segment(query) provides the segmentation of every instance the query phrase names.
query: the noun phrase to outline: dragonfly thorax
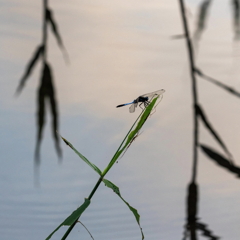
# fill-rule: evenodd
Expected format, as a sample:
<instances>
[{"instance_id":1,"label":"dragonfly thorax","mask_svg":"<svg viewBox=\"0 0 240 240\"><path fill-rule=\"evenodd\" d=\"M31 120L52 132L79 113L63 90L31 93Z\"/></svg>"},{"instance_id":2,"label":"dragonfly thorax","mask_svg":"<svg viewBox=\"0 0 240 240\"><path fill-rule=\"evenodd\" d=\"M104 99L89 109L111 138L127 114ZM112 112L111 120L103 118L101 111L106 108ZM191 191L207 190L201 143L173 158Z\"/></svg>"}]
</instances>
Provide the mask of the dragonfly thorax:
<instances>
[{"instance_id":1,"label":"dragonfly thorax","mask_svg":"<svg viewBox=\"0 0 240 240\"><path fill-rule=\"evenodd\" d=\"M135 99L133 103L144 102L148 101L148 97L143 97L142 96L138 97L137 99Z\"/></svg>"}]
</instances>

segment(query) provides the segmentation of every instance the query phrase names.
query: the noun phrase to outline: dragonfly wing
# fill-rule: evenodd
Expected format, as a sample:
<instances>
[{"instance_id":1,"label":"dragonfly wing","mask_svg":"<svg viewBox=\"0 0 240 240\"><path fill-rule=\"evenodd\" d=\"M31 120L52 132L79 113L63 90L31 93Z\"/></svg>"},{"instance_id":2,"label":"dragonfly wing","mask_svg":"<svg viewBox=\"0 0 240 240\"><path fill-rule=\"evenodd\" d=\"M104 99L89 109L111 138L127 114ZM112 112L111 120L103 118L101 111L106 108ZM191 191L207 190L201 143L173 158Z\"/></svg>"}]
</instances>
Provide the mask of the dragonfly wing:
<instances>
[{"instance_id":1,"label":"dragonfly wing","mask_svg":"<svg viewBox=\"0 0 240 240\"><path fill-rule=\"evenodd\" d=\"M166 91L164 89L160 89L162 90L158 90L150 93L148 93L140 96L143 97L148 97L148 101L152 99L154 97L158 95L160 96Z\"/></svg>"},{"instance_id":2,"label":"dragonfly wing","mask_svg":"<svg viewBox=\"0 0 240 240\"><path fill-rule=\"evenodd\" d=\"M131 113L135 112L135 108L136 108L138 103L134 103L130 106L129 111Z\"/></svg>"},{"instance_id":3,"label":"dragonfly wing","mask_svg":"<svg viewBox=\"0 0 240 240\"><path fill-rule=\"evenodd\" d=\"M153 92L145 94L140 96L132 102L130 103L122 104L115 107L119 108L117 107L121 107L132 104L131 105L129 108L129 112L131 113L135 112L135 109L140 101L141 104L144 103L145 108L148 103L149 105L149 103L153 98L158 96L160 101L158 103L160 102L163 96L162 95L165 91L166 90L163 89Z\"/></svg>"},{"instance_id":4,"label":"dragonfly wing","mask_svg":"<svg viewBox=\"0 0 240 240\"><path fill-rule=\"evenodd\" d=\"M158 102L156 106L160 103L163 97L163 95L162 93L159 97Z\"/></svg>"},{"instance_id":5,"label":"dragonfly wing","mask_svg":"<svg viewBox=\"0 0 240 240\"><path fill-rule=\"evenodd\" d=\"M156 108L161 101L163 97L163 94L161 94L160 96L159 94L158 100L154 107L152 111L155 109L156 109ZM154 96L153 95L153 97L154 97Z\"/></svg>"}]
</instances>

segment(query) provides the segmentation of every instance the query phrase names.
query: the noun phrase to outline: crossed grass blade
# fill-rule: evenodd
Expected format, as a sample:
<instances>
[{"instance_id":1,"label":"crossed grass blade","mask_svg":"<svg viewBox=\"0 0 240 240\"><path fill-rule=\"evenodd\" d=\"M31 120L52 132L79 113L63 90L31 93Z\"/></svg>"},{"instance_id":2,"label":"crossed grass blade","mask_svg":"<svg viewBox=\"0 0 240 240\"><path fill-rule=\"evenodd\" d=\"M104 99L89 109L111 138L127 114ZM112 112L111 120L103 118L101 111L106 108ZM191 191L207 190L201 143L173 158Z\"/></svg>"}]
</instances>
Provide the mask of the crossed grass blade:
<instances>
[{"instance_id":1,"label":"crossed grass blade","mask_svg":"<svg viewBox=\"0 0 240 240\"><path fill-rule=\"evenodd\" d=\"M132 142L137 135L140 130L152 111L159 97L159 96L155 98L154 98L150 104L145 108L139 116L124 139L117 151L108 165L106 169L102 172L101 171L97 166L92 163L78 151L75 148L70 142L61 136L62 140L71 148L72 148L77 155L86 163L99 174L99 175L104 177L106 174L124 151ZM135 129L133 130L132 130L135 125L136 125ZM122 148L123 143L125 143L123 147Z\"/></svg>"},{"instance_id":2,"label":"crossed grass blade","mask_svg":"<svg viewBox=\"0 0 240 240\"><path fill-rule=\"evenodd\" d=\"M142 239L145 239L140 224L140 216L135 208L129 205L129 203L124 200L121 195L118 187L109 181L103 178L122 153L133 140L136 135L137 135L139 131L150 115L152 111L157 105L156 103L159 98L159 94L157 97L154 97L150 104L145 108L134 123L125 137L117 151L105 170L102 172L93 164L89 161L80 153L74 148L72 144L62 137L61 137L66 144L75 151L75 153L79 155L79 157L98 173L100 177L98 181L87 199L86 199L84 204L70 215L65 221L61 224L50 234L46 240L49 240L54 233L63 225L69 225L68 229L62 238L62 240L66 239L74 227L80 217L82 212L87 208L90 203L90 201L102 181L110 188L113 189L116 194L120 197L133 213L141 231ZM89 203L85 203L88 199ZM161 96L160 100L163 97Z\"/></svg>"},{"instance_id":3,"label":"crossed grass blade","mask_svg":"<svg viewBox=\"0 0 240 240\"><path fill-rule=\"evenodd\" d=\"M114 184L108 180L107 179L103 179L103 181L107 187L112 189L120 198L128 207L133 214L139 226L141 232L142 238L142 240L144 239L144 235L142 229L140 225L140 215L138 213L137 209L133 208L130 204L123 199L120 193L120 191L118 187Z\"/></svg>"},{"instance_id":4,"label":"crossed grass blade","mask_svg":"<svg viewBox=\"0 0 240 240\"><path fill-rule=\"evenodd\" d=\"M90 204L90 199L89 201L86 197L85 199L85 202L70 215L51 233L45 240L49 240L56 231L63 226L70 226L74 224L74 222L76 222L81 215L86 209ZM63 237L62 240L65 240L66 238L67 237Z\"/></svg>"},{"instance_id":5,"label":"crossed grass blade","mask_svg":"<svg viewBox=\"0 0 240 240\"><path fill-rule=\"evenodd\" d=\"M101 176L101 174L102 174L100 169L95 165L92 163L84 156L78 151L77 151L71 143L61 136L62 139L66 144L67 145L72 149L73 149L74 152L87 164L95 171Z\"/></svg>"},{"instance_id":6,"label":"crossed grass blade","mask_svg":"<svg viewBox=\"0 0 240 240\"><path fill-rule=\"evenodd\" d=\"M92 239L94 240L94 239L91 233L88 229L82 222L78 220L77 222L81 224L86 230Z\"/></svg>"}]
</instances>

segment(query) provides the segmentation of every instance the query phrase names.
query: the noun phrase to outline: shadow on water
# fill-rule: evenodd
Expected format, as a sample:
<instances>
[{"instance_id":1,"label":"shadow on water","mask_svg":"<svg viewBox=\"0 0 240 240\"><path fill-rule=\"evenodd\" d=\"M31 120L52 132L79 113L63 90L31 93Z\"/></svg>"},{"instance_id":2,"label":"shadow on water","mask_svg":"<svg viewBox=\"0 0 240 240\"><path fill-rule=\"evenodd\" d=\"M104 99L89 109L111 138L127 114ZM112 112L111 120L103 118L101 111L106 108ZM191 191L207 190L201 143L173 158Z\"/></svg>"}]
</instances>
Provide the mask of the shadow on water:
<instances>
[{"instance_id":1,"label":"shadow on water","mask_svg":"<svg viewBox=\"0 0 240 240\"><path fill-rule=\"evenodd\" d=\"M195 182L191 182L187 187L187 203L186 201L187 209L187 216L186 223L184 227L184 233L183 240L191 239L192 240L197 240L197 231L201 233L201 235L202 235L208 239L212 240L216 240L221 238L215 235L209 228L207 224L204 223L199 221L198 214L198 196L199 192L198 190L198 186Z\"/></svg>"},{"instance_id":2,"label":"shadow on water","mask_svg":"<svg viewBox=\"0 0 240 240\"><path fill-rule=\"evenodd\" d=\"M203 0L200 4L199 6L198 13L196 28L195 33L194 31L193 41L197 41L196 42L200 40L202 34L206 27L206 24L208 16L210 5L211 7L212 0Z\"/></svg>"},{"instance_id":3,"label":"shadow on water","mask_svg":"<svg viewBox=\"0 0 240 240\"><path fill-rule=\"evenodd\" d=\"M214 240L219 239L206 223L201 222L198 213L199 188L197 182L198 151L200 148L205 155L219 167L223 168L229 172L240 177L240 167L235 165L232 155L209 119L203 108L198 100L197 78L204 79L222 88L235 96L240 97L240 93L233 88L213 78L208 76L195 64L194 51L191 38L188 29L188 25L185 12L184 0L179 0L184 29L184 33L176 36L177 39L185 39L187 44L187 48L189 56L190 74L192 82L193 108L194 129L193 132L193 159L192 178L187 188L186 215L186 222L184 226L184 233L183 240L189 239L194 240L198 239L198 232L202 234L206 238ZM56 98L55 89L53 81L53 71L47 59L47 52L48 26L50 27L63 54L64 59L68 62L68 56L63 44L52 10L48 6L48 0L43 0L43 32L42 43L36 47L35 51L27 66L16 92L16 94L20 94L38 61L41 61L42 67L39 87L37 91L37 132L35 154L35 165L37 168L40 164L40 149L43 137L43 132L45 124L46 112L49 108L52 119L51 128L57 154L60 160L62 156L62 151L60 145L59 137L57 133L59 126L59 120L58 103ZM206 27L206 21L212 0L203 0L199 9L199 18L197 28L193 38L199 40L202 35L203 31ZM204 144L200 144L199 139L199 123L202 122L205 127L224 152L225 156L212 149ZM239 11L240 7L239 0L233 0L232 2L234 17L234 21L235 38L239 38L240 28L239 20L240 16Z\"/></svg>"},{"instance_id":4,"label":"shadow on water","mask_svg":"<svg viewBox=\"0 0 240 240\"><path fill-rule=\"evenodd\" d=\"M38 110L37 114L38 124L37 122L38 127L37 140L35 154L35 160L39 165L40 157L40 145L42 140L43 130L45 124L45 120L46 104L49 104L51 109L52 121L52 133L55 143L56 150L60 158L62 154L59 141L59 138L57 134L58 126L58 119L57 102L55 96L55 92L54 88L52 75L50 65L46 62L45 61L43 68L42 74L41 81L38 91Z\"/></svg>"},{"instance_id":5,"label":"shadow on water","mask_svg":"<svg viewBox=\"0 0 240 240\"><path fill-rule=\"evenodd\" d=\"M211 231L206 223L200 222L198 215L198 201L199 193L197 181L198 149L200 148L205 155L211 160L215 162L217 166L223 168L229 172L240 177L240 168L234 164L233 157L226 145L221 138L219 134L210 122L205 112L198 99L197 77L207 80L222 88L235 96L240 97L240 93L233 88L228 86L213 78L208 76L202 71L199 70L195 63L194 49L192 42L200 39L201 34L205 28L207 15L211 1L212 0L203 0L199 8L199 12L197 28L193 37L193 39L190 37L187 19L186 16L184 0L179 0L180 10L183 24L184 32L183 36L185 37L186 41L189 60L191 81L192 81L193 109L194 126L193 131L193 159L192 178L189 185L187 187L187 192L186 213L187 211L186 223L184 227L184 233L183 240L189 239L194 240L198 239L197 232L201 232L203 236L209 239L215 240L220 238ZM224 152L225 156L221 154L209 147L199 142L199 124L202 121L203 125L213 138L217 142ZM233 0L232 4L234 8L234 28L236 37L239 33L239 21L240 17L239 10L239 0Z\"/></svg>"},{"instance_id":6,"label":"shadow on water","mask_svg":"<svg viewBox=\"0 0 240 240\"><path fill-rule=\"evenodd\" d=\"M46 113L47 109L50 109L50 113L52 118L52 124L51 124L53 139L54 139L55 147L59 160L61 160L62 156L62 151L60 145L59 137L57 133L59 123L58 103L56 98L55 89L53 82L53 74L50 65L47 61L47 48L48 30L48 26L50 26L53 33L61 50L62 50L63 56L67 64L69 61L68 56L63 44L61 37L59 33L58 27L53 15L53 11L49 8L48 4L48 0L43 0L43 19L42 38L42 42L36 49L32 57L26 67L25 72L22 77L16 92L16 96L20 94L25 85L27 80L31 74L37 62L41 60L42 66L42 70L41 74L39 87L37 91L37 136L35 152L35 169L40 165L40 148L43 136L43 131L45 124Z\"/></svg>"},{"instance_id":7,"label":"shadow on water","mask_svg":"<svg viewBox=\"0 0 240 240\"><path fill-rule=\"evenodd\" d=\"M212 5L213 0L202 0L200 4L199 4L196 22L196 27L193 36L193 41L196 48L197 48L197 44L201 38L202 35L207 26L207 22L211 5ZM230 0L230 3L232 8L233 28L234 36L234 40L240 40L240 1L238 0Z\"/></svg>"},{"instance_id":8,"label":"shadow on water","mask_svg":"<svg viewBox=\"0 0 240 240\"><path fill-rule=\"evenodd\" d=\"M232 0L231 3L232 3L233 17L233 27L235 35L234 38L235 40L239 40L240 38L240 4L239 0Z\"/></svg>"}]
</instances>

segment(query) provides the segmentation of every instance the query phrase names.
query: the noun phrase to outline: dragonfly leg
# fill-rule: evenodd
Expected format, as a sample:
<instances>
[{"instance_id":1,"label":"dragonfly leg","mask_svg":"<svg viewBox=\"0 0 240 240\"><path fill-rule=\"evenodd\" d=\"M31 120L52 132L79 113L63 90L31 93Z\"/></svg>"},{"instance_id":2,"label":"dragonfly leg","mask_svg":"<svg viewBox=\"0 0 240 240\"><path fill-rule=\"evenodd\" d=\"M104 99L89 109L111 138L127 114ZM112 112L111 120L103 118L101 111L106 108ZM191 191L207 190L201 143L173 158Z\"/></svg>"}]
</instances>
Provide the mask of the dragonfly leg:
<instances>
[{"instance_id":1,"label":"dragonfly leg","mask_svg":"<svg viewBox=\"0 0 240 240\"><path fill-rule=\"evenodd\" d=\"M143 103L145 107L145 105L143 101L142 103L139 104L139 106L143 111L144 107L142 105Z\"/></svg>"},{"instance_id":2,"label":"dragonfly leg","mask_svg":"<svg viewBox=\"0 0 240 240\"><path fill-rule=\"evenodd\" d=\"M140 102L139 106L142 110L143 109L147 107L150 103L149 101L145 101L141 103ZM144 107L142 106L144 103Z\"/></svg>"},{"instance_id":3,"label":"dragonfly leg","mask_svg":"<svg viewBox=\"0 0 240 240\"><path fill-rule=\"evenodd\" d=\"M144 104L145 108L151 103L149 101L145 101Z\"/></svg>"}]
</instances>

